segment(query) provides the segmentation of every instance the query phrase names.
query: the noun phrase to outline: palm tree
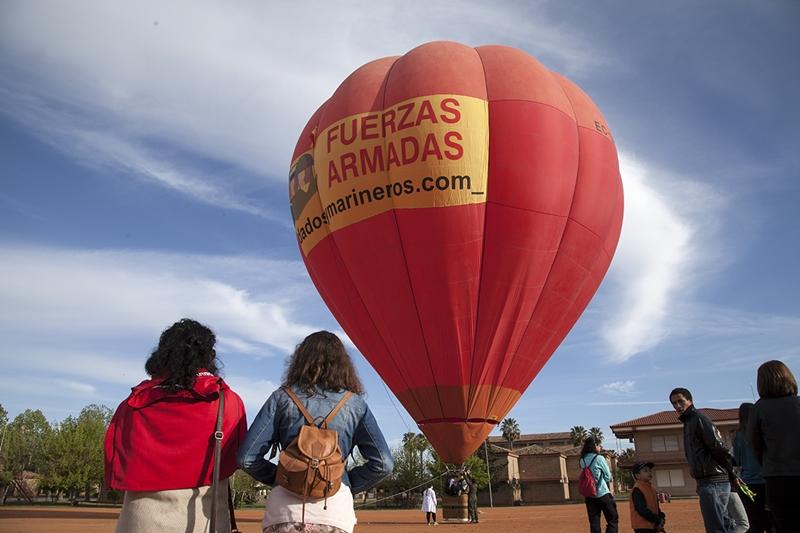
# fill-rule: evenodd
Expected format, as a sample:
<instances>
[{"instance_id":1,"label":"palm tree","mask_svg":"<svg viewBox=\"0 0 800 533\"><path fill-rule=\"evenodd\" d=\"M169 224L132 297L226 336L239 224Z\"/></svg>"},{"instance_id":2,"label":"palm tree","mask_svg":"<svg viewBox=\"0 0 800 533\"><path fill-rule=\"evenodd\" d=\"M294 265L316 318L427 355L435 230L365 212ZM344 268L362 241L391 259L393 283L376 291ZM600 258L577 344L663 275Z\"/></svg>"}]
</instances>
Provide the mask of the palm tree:
<instances>
[{"instance_id":1,"label":"palm tree","mask_svg":"<svg viewBox=\"0 0 800 533\"><path fill-rule=\"evenodd\" d=\"M589 431L589 435L594 438L595 442L599 444L602 443L603 438L603 434L600 428L598 427L592 427Z\"/></svg>"},{"instance_id":2,"label":"palm tree","mask_svg":"<svg viewBox=\"0 0 800 533\"><path fill-rule=\"evenodd\" d=\"M628 448L618 454L618 459L620 463L630 463L635 455L635 448Z\"/></svg>"},{"instance_id":3,"label":"palm tree","mask_svg":"<svg viewBox=\"0 0 800 533\"><path fill-rule=\"evenodd\" d=\"M582 426L575 426L570 429L570 438L574 446L581 446L582 444L589 435L586 429Z\"/></svg>"},{"instance_id":4,"label":"palm tree","mask_svg":"<svg viewBox=\"0 0 800 533\"><path fill-rule=\"evenodd\" d=\"M505 440L509 442L511 450L513 450L513 441L520 439L520 433L519 426L517 422L514 418L507 418L502 421L501 426L502 435Z\"/></svg>"}]
</instances>

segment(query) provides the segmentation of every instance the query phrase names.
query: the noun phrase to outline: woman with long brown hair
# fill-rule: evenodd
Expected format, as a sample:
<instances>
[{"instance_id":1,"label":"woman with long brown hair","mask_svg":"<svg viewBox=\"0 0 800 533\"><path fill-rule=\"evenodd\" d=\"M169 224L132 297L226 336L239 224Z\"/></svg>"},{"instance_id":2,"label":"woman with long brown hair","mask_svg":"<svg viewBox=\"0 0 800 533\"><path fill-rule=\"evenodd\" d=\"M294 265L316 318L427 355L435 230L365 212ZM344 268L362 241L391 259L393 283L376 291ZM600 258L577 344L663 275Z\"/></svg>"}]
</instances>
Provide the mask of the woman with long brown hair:
<instances>
[{"instance_id":1,"label":"woman with long brown hair","mask_svg":"<svg viewBox=\"0 0 800 533\"><path fill-rule=\"evenodd\" d=\"M800 401L796 379L788 367L781 361L774 360L764 363L759 367L757 375L757 385L760 398L756 403L749 417L747 428L748 439L754 453L762 468L762 475L766 482L766 505L771 510L778 533L796 531L797 520L798 488L800 484L800 434L797 429L800 425Z\"/></svg>"},{"instance_id":2,"label":"woman with long brown hair","mask_svg":"<svg viewBox=\"0 0 800 533\"><path fill-rule=\"evenodd\" d=\"M251 426L238 455L239 466L254 478L272 487L266 506L263 528L264 533L304 531L325 532L352 532L356 521L353 506L353 495L369 488L390 474L393 466L389 448L363 396L363 387L345 347L337 336L327 331L320 331L310 335L299 344L289 359L282 386L269 397ZM279 447L286 452L309 418L317 424L324 419L328 419L327 428L337 431L339 449L344 460L358 447L360 464L342 474L340 488L322 498L305 498L286 488L286 480L275 478L279 468L264 456Z\"/></svg>"}]
</instances>

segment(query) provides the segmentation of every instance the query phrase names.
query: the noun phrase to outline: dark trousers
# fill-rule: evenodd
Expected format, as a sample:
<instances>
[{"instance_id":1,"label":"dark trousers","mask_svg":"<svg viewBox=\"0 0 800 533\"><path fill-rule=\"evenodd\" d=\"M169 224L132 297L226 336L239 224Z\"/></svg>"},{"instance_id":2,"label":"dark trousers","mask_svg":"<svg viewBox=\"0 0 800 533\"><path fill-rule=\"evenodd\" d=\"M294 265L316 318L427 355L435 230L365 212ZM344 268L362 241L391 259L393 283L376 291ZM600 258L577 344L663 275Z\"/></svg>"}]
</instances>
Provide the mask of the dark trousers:
<instances>
[{"instance_id":1,"label":"dark trousers","mask_svg":"<svg viewBox=\"0 0 800 533\"><path fill-rule=\"evenodd\" d=\"M477 498L475 501L469 500L468 506L469 518L470 522L478 523L478 516L477 507L478 509Z\"/></svg>"},{"instance_id":2,"label":"dark trousers","mask_svg":"<svg viewBox=\"0 0 800 533\"><path fill-rule=\"evenodd\" d=\"M434 512L426 512L426 522L429 523L434 523L437 521L436 518L436 513Z\"/></svg>"},{"instance_id":3,"label":"dark trousers","mask_svg":"<svg viewBox=\"0 0 800 533\"><path fill-rule=\"evenodd\" d=\"M796 509L798 500L800 497L800 476L779 476L775 477L765 477L766 483L766 505L770 509L774 523L778 533L795 533L797 530L797 513Z\"/></svg>"},{"instance_id":4,"label":"dark trousers","mask_svg":"<svg viewBox=\"0 0 800 533\"><path fill-rule=\"evenodd\" d=\"M585 498L586 505L590 528L590 533L601 533L601 512L606 520L606 533L617 533L619 518L615 501L610 493L598 498Z\"/></svg>"},{"instance_id":5,"label":"dark trousers","mask_svg":"<svg viewBox=\"0 0 800 533\"><path fill-rule=\"evenodd\" d=\"M748 533L771 533L771 520L769 514L766 509L766 485L762 484L749 484L748 486L755 494L755 499L752 500L742 492L739 491L740 498L744 504L750 526Z\"/></svg>"}]
</instances>

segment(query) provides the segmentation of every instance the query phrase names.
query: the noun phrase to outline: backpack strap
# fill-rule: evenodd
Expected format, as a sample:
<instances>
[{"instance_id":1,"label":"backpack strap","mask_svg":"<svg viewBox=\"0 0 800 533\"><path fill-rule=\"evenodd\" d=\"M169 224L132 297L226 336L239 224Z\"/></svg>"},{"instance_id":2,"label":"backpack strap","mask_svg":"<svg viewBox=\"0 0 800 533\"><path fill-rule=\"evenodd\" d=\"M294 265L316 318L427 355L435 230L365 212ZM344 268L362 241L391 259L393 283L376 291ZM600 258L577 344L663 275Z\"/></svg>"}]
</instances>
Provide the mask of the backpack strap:
<instances>
[{"instance_id":1,"label":"backpack strap","mask_svg":"<svg viewBox=\"0 0 800 533\"><path fill-rule=\"evenodd\" d=\"M346 391L344 395L336 405L329 413L325 418L320 425L320 427L327 429L328 423L337 415L339 411L344 405L352 395L352 391Z\"/></svg>"},{"instance_id":2,"label":"backpack strap","mask_svg":"<svg viewBox=\"0 0 800 533\"><path fill-rule=\"evenodd\" d=\"M315 425L315 419L311 415L303 404L289 386L281 387L295 404L303 415L309 425Z\"/></svg>"}]
</instances>

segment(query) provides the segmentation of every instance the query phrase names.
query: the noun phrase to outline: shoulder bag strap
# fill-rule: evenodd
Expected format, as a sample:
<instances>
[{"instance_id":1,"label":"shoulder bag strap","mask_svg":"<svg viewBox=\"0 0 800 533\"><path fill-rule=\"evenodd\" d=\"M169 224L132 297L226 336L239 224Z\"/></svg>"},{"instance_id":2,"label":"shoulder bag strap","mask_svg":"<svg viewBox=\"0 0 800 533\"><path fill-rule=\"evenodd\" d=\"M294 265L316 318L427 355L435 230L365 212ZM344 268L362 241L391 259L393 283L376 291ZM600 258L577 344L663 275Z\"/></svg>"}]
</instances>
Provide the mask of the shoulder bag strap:
<instances>
[{"instance_id":1,"label":"shoulder bag strap","mask_svg":"<svg viewBox=\"0 0 800 533\"><path fill-rule=\"evenodd\" d=\"M327 429L328 424L336 415L339 411L344 405L353 393L350 391L346 391L344 395L336 405L329 413L325 418L320 425L320 427Z\"/></svg>"},{"instance_id":2,"label":"shoulder bag strap","mask_svg":"<svg viewBox=\"0 0 800 533\"><path fill-rule=\"evenodd\" d=\"M591 470L591 466L594 462L599 456L599 454L596 454L594 458L592 460L587 467L588 468L590 473L595 480L596 483L599 483L599 479L595 477L592 471Z\"/></svg>"},{"instance_id":3,"label":"shoulder bag strap","mask_svg":"<svg viewBox=\"0 0 800 533\"><path fill-rule=\"evenodd\" d=\"M216 533L216 528L217 496L219 488L221 445L222 439L224 435L222 429L224 406L224 394L222 388L222 380L218 379L219 390L218 409L215 430L213 437L215 441L214 454L214 460L212 480L212 497L209 533Z\"/></svg>"},{"instance_id":4,"label":"shoulder bag strap","mask_svg":"<svg viewBox=\"0 0 800 533\"><path fill-rule=\"evenodd\" d=\"M229 513L231 528L231 533L241 533L237 526L234 510L234 506L232 497L232 493L230 489L230 483L228 483L228 503Z\"/></svg>"},{"instance_id":5,"label":"shoulder bag strap","mask_svg":"<svg viewBox=\"0 0 800 533\"><path fill-rule=\"evenodd\" d=\"M290 387L287 386L282 388L286 394L290 397L295 404L303 415L309 425L314 425L315 423L314 419L303 404Z\"/></svg>"}]
</instances>

